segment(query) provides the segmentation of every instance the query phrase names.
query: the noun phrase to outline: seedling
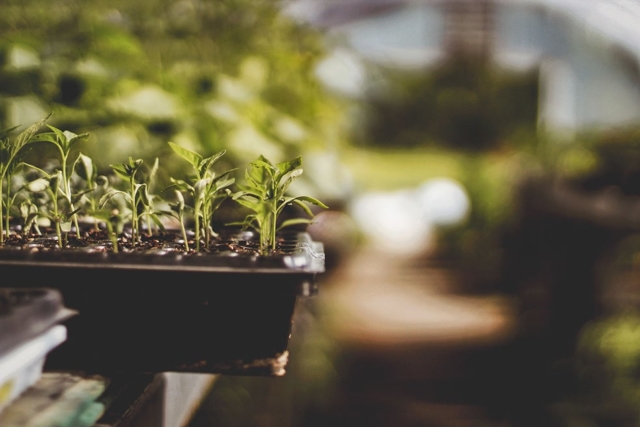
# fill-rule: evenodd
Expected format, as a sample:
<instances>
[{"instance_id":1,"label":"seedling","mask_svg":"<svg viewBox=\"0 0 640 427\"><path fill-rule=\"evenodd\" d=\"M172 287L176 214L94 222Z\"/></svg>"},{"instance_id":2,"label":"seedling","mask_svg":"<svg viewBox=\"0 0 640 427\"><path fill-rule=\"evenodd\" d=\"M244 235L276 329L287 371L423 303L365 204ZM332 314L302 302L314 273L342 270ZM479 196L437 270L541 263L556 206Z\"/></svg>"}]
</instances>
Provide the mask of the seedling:
<instances>
[{"instance_id":1,"label":"seedling","mask_svg":"<svg viewBox=\"0 0 640 427\"><path fill-rule=\"evenodd\" d=\"M115 254L119 252L118 243L118 239L117 237L120 231L123 226L123 221L117 210L100 209L94 212L90 212L94 218L101 221L105 224L107 235L112 245L112 250Z\"/></svg>"},{"instance_id":2,"label":"seedling","mask_svg":"<svg viewBox=\"0 0 640 427\"><path fill-rule=\"evenodd\" d=\"M40 129L51 115L35 123L24 130L14 139L10 138L11 133L20 126L17 126L1 131L0 132L0 242L4 242L5 238L5 229L7 235L9 234L10 214L13 199L11 196L11 184L13 176L23 166L22 159L24 152L23 148L32 141L33 137ZM6 183L7 192L6 196L2 193Z\"/></svg>"},{"instance_id":3,"label":"seedling","mask_svg":"<svg viewBox=\"0 0 640 427\"><path fill-rule=\"evenodd\" d=\"M139 242L139 218L137 206L145 193L146 184L140 184L136 183L135 176L143 163L142 159L133 160L130 156L128 163L114 164L110 165L114 172L128 182L129 186L128 192L115 189L110 190L100 201L100 207L102 207L113 197L117 195L122 195L129 203L131 215L132 241L134 245Z\"/></svg>"},{"instance_id":4,"label":"seedling","mask_svg":"<svg viewBox=\"0 0 640 427\"><path fill-rule=\"evenodd\" d=\"M185 225L185 211L186 207L185 202L183 195L179 190L175 189L174 192L177 201L169 204L171 211L162 211L162 213L173 218L177 219L180 226L181 233L184 241L184 246L185 252L189 252L190 248L189 249L188 238Z\"/></svg>"},{"instance_id":5,"label":"seedling","mask_svg":"<svg viewBox=\"0 0 640 427\"><path fill-rule=\"evenodd\" d=\"M205 238L205 247L209 247L211 236L216 233L211 228L212 217L222 203L229 195L228 188L236 181L231 175L234 169L225 172L217 176L212 169L214 165L227 151L224 150L206 158L197 153L180 146L172 142L168 142L174 152L191 164L195 172L195 176L189 182L171 178L173 186L182 192L187 193L193 201L192 207L195 224L195 234L196 250L200 251L201 228L204 232Z\"/></svg>"},{"instance_id":6,"label":"seedling","mask_svg":"<svg viewBox=\"0 0 640 427\"><path fill-rule=\"evenodd\" d=\"M276 236L278 231L286 227L301 224L309 224L314 215L307 204L312 204L324 208L329 208L325 204L315 198L308 196L287 196L286 192L294 179L303 174L301 156L275 165L261 155L258 159L252 162L249 169L245 172L245 184L240 186L240 190L232 196L234 200L254 213L247 214L243 222L231 224L233 225L241 225L245 228L252 228L260 234L260 251L261 255L267 255L276 249ZM288 219L278 224L278 219L287 205L297 205L311 218L296 218Z\"/></svg>"},{"instance_id":7,"label":"seedling","mask_svg":"<svg viewBox=\"0 0 640 427\"><path fill-rule=\"evenodd\" d=\"M104 220L101 215L96 215L99 211L99 199L108 192L109 186L109 181L107 177L103 175L98 175L98 170L91 158L81 153L80 153L73 167L74 172L85 182L86 190L81 196L80 203L84 208L85 213L89 214L94 220L94 228L99 229L99 220Z\"/></svg>"},{"instance_id":8,"label":"seedling","mask_svg":"<svg viewBox=\"0 0 640 427\"><path fill-rule=\"evenodd\" d=\"M147 185L142 188L140 203L142 210L140 217L146 220L147 228L147 232L150 237L153 234L154 230L165 228L164 227L159 217L159 213L155 208L155 200L159 197L151 193L159 167L159 160L157 157L146 178L146 183Z\"/></svg>"},{"instance_id":9,"label":"seedling","mask_svg":"<svg viewBox=\"0 0 640 427\"><path fill-rule=\"evenodd\" d=\"M61 198L66 200L66 196L61 191L62 186L63 174L61 170L56 170L53 174L49 174L44 171L33 166L29 166L38 170L43 176L27 184L26 188L33 193L44 192L48 195L51 206L44 211L36 213L39 216L43 216L47 218L54 224L58 240L58 247L64 247L67 241L67 236L71 228L71 221L80 209L68 210L73 205L69 204L65 209L59 202Z\"/></svg>"},{"instance_id":10,"label":"seedling","mask_svg":"<svg viewBox=\"0 0 640 427\"><path fill-rule=\"evenodd\" d=\"M26 199L21 202L19 206L19 210L20 214L23 224L23 234L26 235L30 233L32 229L35 230L36 234L41 235L37 220L39 215L38 206L30 200Z\"/></svg>"},{"instance_id":11,"label":"seedling","mask_svg":"<svg viewBox=\"0 0 640 427\"><path fill-rule=\"evenodd\" d=\"M79 226L78 222L77 211L73 204L76 202L71 186L71 176L74 169L69 167L68 162L69 156L73 145L79 141L88 137L88 133L84 133L79 135L69 131L63 131L51 125L47 125L51 132L42 133L34 136L33 141L40 141L52 143L57 149L60 155L60 167L61 174L59 182L60 188L60 192L66 201L72 214L70 219L73 221L77 234L79 231Z\"/></svg>"},{"instance_id":12,"label":"seedling","mask_svg":"<svg viewBox=\"0 0 640 427\"><path fill-rule=\"evenodd\" d=\"M84 212L92 218L94 223L94 229L98 230L100 222L106 226L106 233L112 244L113 253L119 253L117 235L124 229L124 221L118 208L106 207L106 203L100 204L101 198L105 196L110 190L108 177L102 175L98 175L98 170L91 158L80 153L74 165L74 170L77 175L85 181L87 191L82 195L81 202L84 207Z\"/></svg>"}]
</instances>

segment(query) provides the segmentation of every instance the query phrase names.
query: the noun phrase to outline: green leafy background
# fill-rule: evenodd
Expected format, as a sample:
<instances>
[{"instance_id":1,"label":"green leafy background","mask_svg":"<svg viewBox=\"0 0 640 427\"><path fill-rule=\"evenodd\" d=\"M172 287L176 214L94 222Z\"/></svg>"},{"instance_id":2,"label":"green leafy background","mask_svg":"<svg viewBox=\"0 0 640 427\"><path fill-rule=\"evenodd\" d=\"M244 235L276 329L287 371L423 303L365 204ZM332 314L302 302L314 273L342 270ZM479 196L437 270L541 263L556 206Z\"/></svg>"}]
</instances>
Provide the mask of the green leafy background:
<instances>
[{"instance_id":1,"label":"green leafy background","mask_svg":"<svg viewBox=\"0 0 640 427\"><path fill-rule=\"evenodd\" d=\"M172 1L162 0L126 1L8 0L0 7L0 122L5 127L31 124L53 111L49 124L78 133L91 132L90 140L81 147L82 152L92 157L99 167L123 161L129 156L150 161L157 156L165 176L183 174L184 164L170 158L169 140L207 155L227 148L226 162L244 166L261 154L278 161L312 152L319 158L334 159L333 151L347 139L342 101L328 95L312 73L316 63L322 57L324 49L317 32L292 22L278 13L278 1L237 0L205 1L192 0ZM335 187L318 178L321 174L310 171L303 180L317 196L331 197Z\"/></svg>"}]
</instances>

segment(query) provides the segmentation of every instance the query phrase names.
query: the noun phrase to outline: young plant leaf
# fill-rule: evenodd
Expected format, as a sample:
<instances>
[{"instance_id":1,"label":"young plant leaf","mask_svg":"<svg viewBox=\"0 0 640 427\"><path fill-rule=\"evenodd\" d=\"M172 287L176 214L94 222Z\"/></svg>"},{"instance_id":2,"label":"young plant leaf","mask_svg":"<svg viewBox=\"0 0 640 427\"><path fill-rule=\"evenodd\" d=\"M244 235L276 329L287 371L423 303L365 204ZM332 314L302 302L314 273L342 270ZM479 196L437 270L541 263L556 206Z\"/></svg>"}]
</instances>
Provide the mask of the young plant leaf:
<instances>
[{"instance_id":1,"label":"young plant leaf","mask_svg":"<svg viewBox=\"0 0 640 427\"><path fill-rule=\"evenodd\" d=\"M283 228L295 225L310 223L310 219L302 218L287 219L279 224L279 218L286 206L293 204L300 206L309 217L313 218L314 214L306 203L313 204L323 208L328 208L325 204L310 196L300 196L290 197L285 195L289 186L294 179L300 177L303 172L301 155L291 160L279 163L275 166L261 154L256 160L250 163L250 169L245 172L245 183L239 186L240 190L233 195L232 199L251 211L241 223L244 228L250 227L258 231L260 235L260 253L265 255L276 249L276 233Z\"/></svg>"}]
</instances>

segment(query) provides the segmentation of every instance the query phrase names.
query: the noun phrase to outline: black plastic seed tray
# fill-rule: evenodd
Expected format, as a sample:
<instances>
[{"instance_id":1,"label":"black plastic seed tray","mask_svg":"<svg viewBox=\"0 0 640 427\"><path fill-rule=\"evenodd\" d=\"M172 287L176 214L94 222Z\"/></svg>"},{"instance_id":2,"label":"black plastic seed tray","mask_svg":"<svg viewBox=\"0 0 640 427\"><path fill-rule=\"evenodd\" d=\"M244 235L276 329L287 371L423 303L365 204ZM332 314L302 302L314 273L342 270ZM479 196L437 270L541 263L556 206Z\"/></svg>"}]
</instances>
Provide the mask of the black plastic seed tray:
<instances>
[{"instance_id":1,"label":"black plastic seed tray","mask_svg":"<svg viewBox=\"0 0 640 427\"><path fill-rule=\"evenodd\" d=\"M148 253L101 253L88 250L70 251L32 251L0 250L0 269L11 277L41 277L58 290L69 308L77 310L79 315L67 320L68 337L66 342L51 352L47 359L47 368L81 370L94 373L133 372L204 372L246 375L282 375L287 362L287 350L295 305L298 297L312 295L317 291L319 275L324 272L324 252L322 243L313 241L307 232L289 234L280 245L283 249L280 253L267 256L231 251L190 255L159 251Z\"/></svg>"}]
</instances>

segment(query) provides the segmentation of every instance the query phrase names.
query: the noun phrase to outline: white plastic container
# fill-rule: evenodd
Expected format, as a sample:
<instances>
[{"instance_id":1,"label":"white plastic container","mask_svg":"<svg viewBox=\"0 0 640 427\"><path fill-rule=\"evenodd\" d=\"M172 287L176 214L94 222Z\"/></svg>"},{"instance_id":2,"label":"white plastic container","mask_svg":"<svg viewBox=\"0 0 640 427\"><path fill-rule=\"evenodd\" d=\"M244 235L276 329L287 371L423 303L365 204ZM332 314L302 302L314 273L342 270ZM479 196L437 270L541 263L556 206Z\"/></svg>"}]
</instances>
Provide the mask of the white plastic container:
<instances>
[{"instance_id":1,"label":"white plastic container","mask_svg":"<svg viewBox=\"0 0 640 427\"><path fill-rule=\"evenodd\" d=\"M36 382L40 378L47 353L67 339L67 331L65 325L55 325L45 332L17 346L4 354L0 355L0 413L11 402Z\"/></svg>"}]
</instances>

